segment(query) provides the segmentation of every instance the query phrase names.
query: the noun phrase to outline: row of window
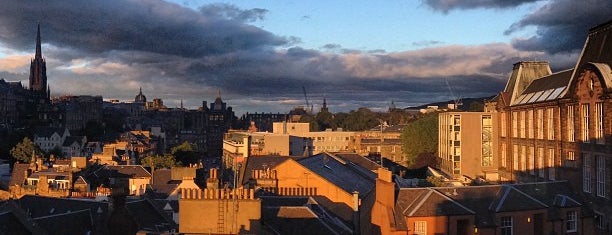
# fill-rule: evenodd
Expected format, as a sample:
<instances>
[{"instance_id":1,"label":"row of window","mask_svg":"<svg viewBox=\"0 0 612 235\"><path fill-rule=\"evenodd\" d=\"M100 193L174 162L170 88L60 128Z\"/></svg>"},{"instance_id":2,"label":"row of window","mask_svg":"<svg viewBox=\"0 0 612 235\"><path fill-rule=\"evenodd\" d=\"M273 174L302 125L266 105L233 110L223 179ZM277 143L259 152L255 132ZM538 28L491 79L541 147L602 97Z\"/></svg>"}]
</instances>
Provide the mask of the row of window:
<instances>
[{"instance_id":1,"label":"row of window","mask_svg":"<svg viewBox=\"0 0 612 235\"><path fill-rule=\"evenodd\" d=\"M595 155L595 171L596 195L600 197L606 197L606 185L607 181L606 172L606 160L605 156L599 155ZM583 153L583 191L588 193L592 193L593 169L593 156L588 153Z\"/></svg>"},{"instance_id":2,"label":"row of window","mask_svg":"<svg viewBox=\"0 0 612 235\"><path fill-rule=\"evenodd\" d=\"M544 109L536 109L534 114L534 110L513 111L511 114L512 137L517 138L529 138L544 139L546 129L546 137L549 141L555 139L555 110L553 107ZM580 104L580 129L581 133L580 137L583 142L590 142L593 138L599 144L604 144L604 116L603 103L595 103L594 119L591 118L592 111L589 104ZM575 105L568 105L566 116L568 121L566 123L567 137L567 141L575 142ZM505 138L507 124L506 113L502 113L501 122L501 136ZM590 133L591 128L595 133ZM534 127L534 116L536 125Z\"/></svg>"},{"instance_id":3,"label":"row of window","mask_svg":"<svg viewBox=\"0 0 612 235\"><path fill-rule=\"evenodd\" d=\"M558 165L554 148L550 148L546 149L542 147L537 147L537 153L535 147L531 146L517 145L513 145L512 153L513 171L522 171L534 175L545 178L546 169L548 169L548 180L555 180L555 170ZM507 168L507 147L506 143L502 143L501 146L500 167ZM568 155L568 159L574 159L573 152L569 152Z\"/></svg>"}]
</instances>

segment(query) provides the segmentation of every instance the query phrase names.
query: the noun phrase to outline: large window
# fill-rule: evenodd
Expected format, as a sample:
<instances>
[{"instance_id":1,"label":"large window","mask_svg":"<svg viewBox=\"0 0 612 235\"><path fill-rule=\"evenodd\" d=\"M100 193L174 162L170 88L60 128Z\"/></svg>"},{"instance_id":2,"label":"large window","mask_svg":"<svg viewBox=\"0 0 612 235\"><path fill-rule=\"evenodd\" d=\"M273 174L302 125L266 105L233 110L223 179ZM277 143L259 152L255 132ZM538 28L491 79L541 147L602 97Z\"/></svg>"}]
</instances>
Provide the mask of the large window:
<instances>
[{"instance_id":1,"label":"large window","mask_svg":"<svg viewBox=\"0 0 612 235\"><path fill-rule=\"evenodd\" d=\"M534 148L535 147L531 146L529 147L529 151L527 155L528 157L528 169L530 174L533 175L535 174L535 153Z\"/></svg>"},{"instance_id":2,"label":"large window","mask_svg":"<svg viewBox=\"0 0 612 235\"><path fill-rule=\"evenodd\" d=\"M528 110L527 115L527 124L528 134L528 138L534 138L534 132L533 115L533 110Z\"/></svg>"},{"instance_id":3,"label":"large window","mask_svg":"<svg viewBox=\"0 0 612 235\"><path fill-rule=\"evenodd\" d=\"M513 220L511 216L504 216L500 218L500 223L501 235L513 235Z\"/></svg>"},{"instance_id":4,"label":"large window","mask_svg":"<svg viewBox=\"0 0 612 235\"><path fill-rule=\"evenodd\" d=\"M548 108L547 111L547 136L549 140L554 140L555 137L554 132L555 131L554 124L554 109L552 108Z\"/></svg>"},{"instance_id":5,"label":"large window","mask_svg":"<svg viewBox=\"0 0 612 235\"><path fill-rule=\"evenodd\" d=\"M585 142L585 143L590 141L589 128L589 104L582 104L581 107L581 118L582 120L581 125L582 137L582 141Z\"/></svg>"},{"instance_id":6,"label":"large window","mask_svg":"<svg viewBox=\"0 0 612 235\"><path fill-rule=\"evenodd\" d=\"M513 170L515 171L519 170L519 149L517 144L513 145L513 160L512 158L513 166Z\"/></svg>"},{"instance_id":7,"label":"large window","mask_svg":"<svg viewBox=\"0 0 612 235\"><path fill-rule=\"evenodd\" d=\"M521 161L521 166L520 166L522 171L525 171L527 168L527 162L526 160L527 156L526 151L526 146L521 146L521 157L520 155Z\"/></svg>"},{"instance_id":8,"label":"large window","mask_svg":"<svg viewBox=\"0 0 612 235\"><path fill-rule=\"evenodd\" d=\"M603 103L596 103L596 118L595 116L596 123L595 138L597 143L600 144L604 144L604 128L603 124L604 122Z\"/></svg>"},{"instance_id":9,"label":"large window","mask_svg":"<svg viewBox=\"0 0 612 235\"><path fill-rule=\"evenodd\" d=\"M542 177L546 177L544 175L545 170L544 161L544 149L542 148L538 148L537 158L537 162L538 176Z\"/></svg>"},{"instance_id":10,"label":"large window","mask_svg":"<svg viewBox=\"0 0 612 235\"><path fill-rule=\"evenodd\" d=\"M592 162L591 155L587 153L583 153L583 157L582 155L583 161L583 191L589 193L591 192L591 186L592 166Z\"/></svg>"},{"instance_id":11,"label":"large window","mask_svg":"<svg viewBox=\"0 0 612 235\"><path fill-rule=\"evenodd\" d=\"M526 118L525 111L521 111L520 114L519 125L520 123L520 136L521 138L525 138L526 128Z\"/></svg>"},{"instance_id":12,"label":"large window","mask_svg":"<svg viewBox=\"0 0 612 235\"><path fill-rule=\"evenodd\" d=\"M507 147L506 143L502 143L501 148L501 157L500 155L501 160L500 162L500 166L505 168L506 166L506 161Z\"/></svg>"},{"instance_id":13,"label":"large window","mask_svg":"<svg viewBox=\"0 0 612 235\"><path fill-rule=\"evenodd\" d=\"M543 111L542 109L538 109L537 112L536 123L537 121L537 138L539 139L543 139L544 134L543 115Z\"/></svg>"},{"instance_id":14,"label":"large window","mask_svg":"<svg viewBox=\"0 0 612 235\"><path fill-rule=\"evenodd\" d=\"M549 148L551 149L548 149L548 176L549 180L556 180L555 173L556 175L555 170L556 165L555 162L555 151L553 148Z\"/></svg>"},{"instance_id":15,"label":"large window","mask_svg":"<svg viewBox=\"0 0 612 235\"><path fill-rule=\"evenodd\" d=\"M566 216L566 232L576 232L577 230L577 212L575 211L567 211Z\"/></svg>"},{"instance_id":16,"label":"large window","mask_svg":"<svg viewBox=\"0 0 612 235\"><path fill-rule=\"evenodd\" d=\"M491 115L483 115L482 118L482 154L481 165L486 167L487 166L491 166L493 161L492 144L492 122Z\"/></svg>"},{"instance_id":17,"label":"large window","mask_svg":"<svg viewBox=\"0 0 612 235\"><path fill-rule=\"evenodd\" d=\"M517 138L518 136L518 116L517 112L512 112L512 137Z\"/></svg>"},{"instance_id":18,"label":"large window","mask_svg":"<svg viewBox=\"0 0 612 235\"><path fill-rule=\"evenodd\" d=\"M422 235L426 235L427 233L427 222L425 221L415 221L414 226L414 234Z\"/></svg>"},{"instance_id":19,"label":"large window","mask_svg":"<svg viewBox=\"0 0 612 235\"><path fill-rule=\"evenodd\" d=\"M574 107L573 105L569 105L567 111L567 123L568 137L568 141L572 142L575 141L574 119L575 118L574 113Z\"/></svg>"},{"instance_id":20,"label":"large window","mask_svg":"<svg viewBox=\"0 0 612 235\"><path fill-rule=\"evenodd\" d=\"M500 134L502 137L506 137L507 119L506 121L507 115L507 113L506 112L502 112L501 115L500 122L501 125Z\"/></svg>"},{"instance_id":21,"label":"large window","mask_svg":"<svg viewBox=\"0 0 612 235\"><path fill-rule=\"evenodd\" d=\"M597 155L597 195L601 197L606 197L606 185L607 181L606 172L606 161L605 156L601 155Z\"/></svg>"}]
</instances>

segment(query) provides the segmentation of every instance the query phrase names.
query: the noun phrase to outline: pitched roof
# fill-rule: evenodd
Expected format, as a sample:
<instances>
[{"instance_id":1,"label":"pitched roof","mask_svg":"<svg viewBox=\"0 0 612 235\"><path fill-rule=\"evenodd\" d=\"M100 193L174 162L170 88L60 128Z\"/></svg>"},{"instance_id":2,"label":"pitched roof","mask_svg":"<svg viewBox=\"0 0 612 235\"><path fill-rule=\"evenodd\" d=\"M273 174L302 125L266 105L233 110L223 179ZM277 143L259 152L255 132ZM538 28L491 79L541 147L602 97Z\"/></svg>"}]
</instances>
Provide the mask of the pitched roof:
<instances>
[{"instance_id":1,"label":"pitched roof","mask_svg":"<svg viewBox=\"0 0 612 235\"><path fill-rule=\"evenodd\" d=\"M571 76L574 70L572 69L559 72L533 80L521 94L514 101L513 105L522 104L534 103L547 101L554 100L560 98L563 91L568 88Z\"/></svg>"},{"instance_id":2,"label":"pitched roof","mask_svg":"<svg viewBox=\"0 0 612 235\"><path fill-rule=\"evenodd\" d=\"M362 167L372 171L376 171L380 166L380 165L374 162L369 159L362 156L356 153L346 153L340 152L338 153L330 153L346 161L349 161L354 163Z\"/></svg>"},{"instance_id":3,"label":"pitched roof","mask_svg":"<svg viewBox=\"0 0 612 235\"><path fill-rule=\"evenodd\" d=\"M326 153L322 153L314 156L300 159L298 162L299 163L313 172L349 193L359 192L359 197L362 198L369 194L374 188L375 184L376 174L369 170L349 161L345 161L331 154Z\"/></svg>"},{"instance_id":4,"label":"pitched roof","mask_svg":"<svg viewBox=\"0 0 612 235\"><path fill-rule=\"evenodd\" d=\"M241 181L243 185L249 182L252 170L263 170L267 168L273 168L290 159L290 157L278 156L253 156L247 158L246 163L242 165L240 183Z\"/></svg>"},{"instance_id":5,"label":"pitched roof","mask_svg":"<svg viewBox=\"0 0 612 235\"><path fill-rule=\"evenodd\" d=\"M36 127L34 130L34 136L41 137L45 137L49 138L50 137L55 133L56 133L61 136L63 135L66 130L66 128L52 127Z\"/></svg>"},{"instance_id":6,"label":"pitched roof","mask_svg":"<svg viewBox=\"0 0 612 235\"><path fill-rule=\"evenodd\" d=\"M18 163L16 162L13 166L13 170L11 174L11 178L9 182L9 186L12 185L20 185L24 183L26 179L26 173L24 173L28 171L30 165L25 163Z\"/></svg>"},{"instance_id":7,"label":"pitched roof","mask_svg":"<svg viewBox=\"0 0 612 235\"><path fill-rule=\"evenodd\" d=\"M172 229L176 229L177 227L173 220L166 215L161 208L155 207L159 205L154 203L148 200L144 199L143 200L131 201L126 202L126 207L129 213L138 225L139 229L147 231L156 232L170 231Z\"/></svg>"},{"instance_id":8,"label":"pitched roof","mask_svg":"<svg viewBox=\"0 0 612 235\"><path fill-rule=\"evenodd\" d=\"M88 209L81 210L72 212L69 211L65 213L60 214L56 214L35 218L34 217L34 221L51 234L63 235L64 234L86 234L94 230L93 220L91 211Z\"/></svg>"},{"instance_id":9,"label":"pitched roof","mask_svg":"<svg viewBox=\"0 0 612 235\"><path fill-rule=\"evenodd\" d=\"M83 137L84 136L68 136L64 141L62 146L67 147L68 147L75 143L78 145L82 145Z\"/></svg>"},{"instance_id":10,"label":"pitched roof","mask_svg":"<svg viewBox=\"0 0 612 235\"><path fill-rule=\"evenodd\" d=\"M105 166L93 173L99 177L122 177L126 176L142 178L151 177L150 173L140 165L119 165L115 166L111 165L103 165Z\"/></svg>"}]
</instances>

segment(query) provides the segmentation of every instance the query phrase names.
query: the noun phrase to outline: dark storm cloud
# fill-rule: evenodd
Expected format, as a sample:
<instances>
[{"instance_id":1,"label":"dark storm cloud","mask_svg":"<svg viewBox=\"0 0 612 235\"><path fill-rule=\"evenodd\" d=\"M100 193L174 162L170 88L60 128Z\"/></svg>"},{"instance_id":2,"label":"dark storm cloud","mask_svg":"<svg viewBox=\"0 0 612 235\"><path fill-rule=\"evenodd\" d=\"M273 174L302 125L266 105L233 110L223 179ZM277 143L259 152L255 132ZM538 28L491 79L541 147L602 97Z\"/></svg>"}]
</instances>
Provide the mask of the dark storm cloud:
<instances>
[{"instance_id":1,"label":"dark storm cloud","mask_svg":"<svg viewBox=\"0 0 612 235\"><path fill-rule=\"evenodd\" d=\"M566 0L557 0L549 2L511 26L506 32L506 35L526 27L531 26L537 27L537 35L524 39L514 39L513 44L517 49L529 51L544 51L550 53L568 52L581 49L584 44L587 32L591 28L599 24L612 20L612 1L606 0L586 0L582 1Z\"/></svg>"},{"instance_id":2,"label":"dark storm cloud","mask_svg":"<svg viewBox=\"0 0 612 235\"><path fill-rule=\"evenodd\" d=\"M527 3L535 2L541 0L421 0L428 6L435 10L441 11L446 13L451 10L460 9L490 8L499 8L497 9L506 8L510 8L518 6Z\"/></svg>"},{"instance_id":3,"label":"dark storm cloud","mask_svg":"<svg viewBox=\"0 0 612 235\"><path fill-rule=\"evenodd\" d=\"M277 46L287 43L287 39L279 37L243 22L264 18L266 9L240 10L229 5L214 5L201 8L201 13L177 5L160 1L123 1L117 0L95 1L82 1L78 0L33 2L16 0L14 1L4 1L0 10L0 40L9 47L24 49L33 47L32 41L23 41L23 38L34 38L35 33L32 29L37 22L41 22L45 42L62 47L68 47L92 53L100 53L116 50L130 50L154 52L164 54L196 57L211 54L225 53L240 50L249 50L267 46Z\"/></svg>"},{"instance_id":4,"label":"dark storm cloud","mask_svg":"<svg viewBox=\"0 0 612 235\"><path fill-rule=\"evenodd\" d=\"M454 93L464 97L490 96L501 90L513 63L545 54L518 51L507 44L491 44L475 46L457 45L389 53L382 50L368 51L345 49L341 45L329 44L318 50L306 49L298 46L299 38L277 36L247 23L265 19L266 9L245 10L222 4L206 5L195 10L160 1L122 1L118 0L100 1L43 1L38 5L23 1L0 1L0 43L11 50L28 53L0 59L0 70L14 78L21 74L23 78L7 80L26 80L31 52L33 53L36 22L41 22L43 54L47 59L49 82L53 93L84 94L102 95L106 98L132 100L140 86L148 97L159 97L172 108L182 99L188 105L199 106L202 100L213 100L218 90L222 91L223 99L238 112L255 111L286 111L303 102L302 86L306 88L309 96L320 101L325 96L339 112L370 105L388 105L392 99L398 104L415 104L452 99L447 84L452 85Z\"/></svg>"}]
</instances>

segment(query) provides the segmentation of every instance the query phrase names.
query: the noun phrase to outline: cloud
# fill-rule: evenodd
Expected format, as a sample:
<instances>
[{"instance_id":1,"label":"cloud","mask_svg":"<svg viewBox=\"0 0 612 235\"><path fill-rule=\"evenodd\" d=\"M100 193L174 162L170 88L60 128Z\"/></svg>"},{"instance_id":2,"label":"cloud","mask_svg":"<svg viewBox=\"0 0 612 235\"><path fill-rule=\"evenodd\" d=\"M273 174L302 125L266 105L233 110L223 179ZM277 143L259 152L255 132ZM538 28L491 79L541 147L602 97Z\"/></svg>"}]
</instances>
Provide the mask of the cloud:
<instances>
[{"instance_id":1,"label":"cloud","mask_svg":"<svg viewBox=\"0 0 612 235\"><path fill-rule=\"evenodd\" d=\"M488 8L495 8L499 9L516 7L526 3L536 2L541 0L422 0L424 4L435 10L440 11L447 13L452 10L459 9L465 9Z\"/></svg>"},{"instance_id":2,"label":"cloud","mask_svg":"<svg viewBox=\"0 0 612 235\"><path fill-rule=\"evenodd\" d=\"M583 1L563 0L557 0L548 2L511 26L505 33L509 34L529 26L534 26L537 28L536 35L528 38L515 38L512 43L514 47L520 50L531 51L544 51L553 54L563 52L565 53L582 48L589 29L599 24L603 23L612 19L610 12L612 12L612 1L606 0L587 0Z\"/></svg>"},{"instance_id":3,"label":"cloud","mask_svg":"<svg viewBox=\"0 0 612 235\"><path fill-rule=\"evenodd\" d=\"M413 42L412 45L418 47L426 47L436 45L444 43L443 42L435 40L425 40L423 41Z\"/></svg>"},{"instance_id":4,"label":"cloud","mask_svg":"<svg viewBox=\"0 0 612 235\"><path fill-rule=\"evenodd\" d=\"M325 96L332 111L346 111L362 107L379 108L388 106L392 100L399 105L412 105L452 99L446 82L453 87L453 92L463 97L489 96L501 91L514 62L536 58L549 58L549 54L539 51L528 51L512 45L500 43L474 46L448 45L401 52L369 51L346 49L337 44L328 44L317 50L302 48L296 45L300 39L292 37L281 37L249 24L254 21L265 19L266 9L240 9L231 5L221 4L205 5L196 10L161 1L122 1L118 0L98 1L43 1L45 14L40 15L40 8L16 0L7 2L0 9L0 44L17 54L0 58L0 76L6 76L7 80L27 80L29 60L33 54L37 21L41 23L43 47L52 94L82 94L101 95L106 98L133 100L140 86L148 98L162 98L169 107L176 107L182 99L187 107L201 106L203 100L213 101L219 89L224 99L237 112L286 112L303 101L302 87L306 88L312 103L319 104ZM571 63L577 52L571 51L550 57L562 63ZM423 44L437 45L437 41L428 41Z\"/></svg>"}]
</instances>

